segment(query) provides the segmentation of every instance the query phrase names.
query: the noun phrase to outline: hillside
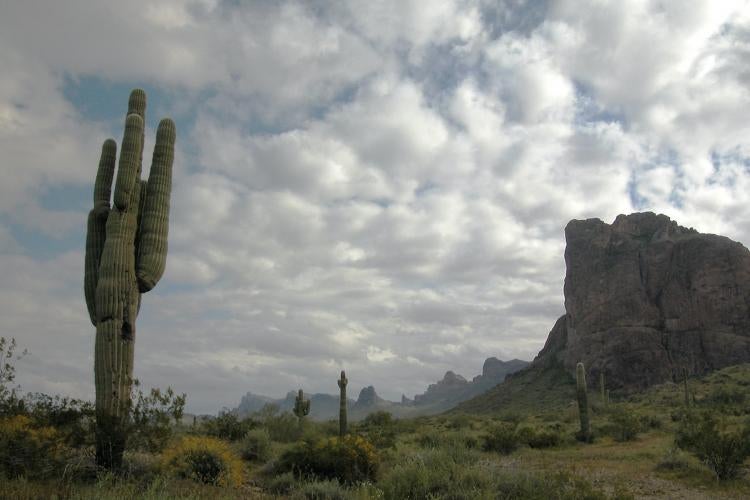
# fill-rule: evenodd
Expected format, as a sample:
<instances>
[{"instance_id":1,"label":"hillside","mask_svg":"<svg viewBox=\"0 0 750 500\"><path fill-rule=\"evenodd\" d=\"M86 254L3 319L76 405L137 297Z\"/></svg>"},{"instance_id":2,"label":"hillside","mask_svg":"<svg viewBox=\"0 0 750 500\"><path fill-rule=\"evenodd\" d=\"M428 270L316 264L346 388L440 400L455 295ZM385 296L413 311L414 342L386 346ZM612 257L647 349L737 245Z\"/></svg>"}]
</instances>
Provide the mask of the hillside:
<instances>
[{"instance_id":1,"label":"hillside","mask_svg":"<svg viewBox=\"0 0 750 500\"><path fill-rule=\"evenodd\" d=\"M607 388L632 393L657 384L680 381L683 371L690 376L703 375L724 367L750 362L750 252L744 246L725 237L701 233L681 226L667 217L649 212L618 216L611 226L598 219L574 220L566 226L566 273L564 289L565 314L556 321L543 348L530 366L486 393L459 405L455 410L469 412L508 411L512 408L541 408L563 402L572 389L576 362L583 361L591 388L604 373Z\"/></svg>"}]
</instances>

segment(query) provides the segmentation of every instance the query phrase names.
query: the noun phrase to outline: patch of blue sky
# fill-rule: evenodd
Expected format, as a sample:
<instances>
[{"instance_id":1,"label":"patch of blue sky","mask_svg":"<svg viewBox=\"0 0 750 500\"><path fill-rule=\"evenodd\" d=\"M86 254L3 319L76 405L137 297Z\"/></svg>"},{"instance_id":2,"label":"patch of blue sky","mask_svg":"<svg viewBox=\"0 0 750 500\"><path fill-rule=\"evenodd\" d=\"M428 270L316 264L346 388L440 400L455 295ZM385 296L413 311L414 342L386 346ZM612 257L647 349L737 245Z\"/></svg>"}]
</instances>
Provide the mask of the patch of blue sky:
<instances>
[{"instance_id":1,"label":"patch of blue sky","mask_svg":"<svg viewBox=\"0 0 750 500\"><path fill-rule=\"evenodd\" d=\"M648 200L644 197L638 192L638 186L636 174L633 170L631 173L627 188L629 197L631 204L636 211L640 211L648 207Z\"/></svg>"},{"instance_id":2,"label":"patch of blue sky","mask_svg":"<svg viewBox=\"0 0 750 500\"><path fill-rule=\"evenodd\" d=\"M596 97L592 89L584 83L579 81L573 81L576 97L576 107L574 121L575 126L583 126L587 124L598 122L611 123L619 123L623 130L627 130L628 122L624 114L615 110L603 108L596 100Z\"/></svg>"},{"instance_id":3,"label":"patch of blue sky","mask_svg":"<svg viewBox=\"0 0 750 500\"><path fill-rule=\"evenodd\" d=\"M64 96L76 109L83 119L109 124L110 130L102 131L102 141L108 136L113 134L118 144L121 140L122 126L127 108L128 97L133 88L143 88L147 95L146 126L154 131L163 117L168 116L174 120L178 131L178 139L189 136L194 127L197 115L197 107L193 104L204 102L213 91L209 90L197 93L193 93L177 88L170 89L139 81L115 82L92 76L65 76L62 91ZM190 151L189 144L180 146L185 150ZM144 158L150 156L144 152Z\"/></svg>"},{"instance_id":4,"label":"patch of blue sky","mask_svg":"<svg viewBox=\"0 0 750 500\"><path fill-rule=\"evenodd\" d=\"M8 228L12 237L20 247L23 254L34 259L43 260L49 260L71 251L82 250L85 244L85 215L79 227L68 231L59 236L52 236L33 228L28 227L18 221L12 220L5 216L0 216L0 224Z\"/></svg>"}]
</instances>

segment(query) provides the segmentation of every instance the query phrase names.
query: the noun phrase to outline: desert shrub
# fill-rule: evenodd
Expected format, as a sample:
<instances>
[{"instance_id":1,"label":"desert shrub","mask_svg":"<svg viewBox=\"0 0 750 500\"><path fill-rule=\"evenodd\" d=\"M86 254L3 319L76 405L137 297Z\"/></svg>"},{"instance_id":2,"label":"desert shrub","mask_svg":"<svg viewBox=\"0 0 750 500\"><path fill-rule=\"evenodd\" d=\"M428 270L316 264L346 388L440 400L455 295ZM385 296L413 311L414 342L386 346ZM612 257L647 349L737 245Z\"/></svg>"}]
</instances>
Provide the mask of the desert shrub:
<instances>
[{"instance_id":1,"label":"desert shrub","mask_svg":"<svg viewBox=\"0 0 750 500\"><path fill-rule=\"evenodd\" d=\"M392 425L394 422L392 414L386 411L377 411L367 415L361 422L363 426L383 426Z\"/></svg>"},{"instance_id":2,"label":"desert shrub","mask_svg":"<svg viewBox=\"0 0 750 500\"><path fill-rule=\"evenodd\" d=\"M232 441L237 441L241 439L251 430L258 426L258 422L251 418L241 419L235 414L225 410L220 412L217 417L203 422L201 430L205 434L225 440Z\"/></svg>"},{"instance_id":3,"label":"desert shrub","mask_svg":"<svg viewBox=\"0 0 750 500\"><path fill-rule=\"evenodd\" d=\"M226 442L210 437L192 436L185 436L174 445L164 450L162 457L162 466L164 470L178 477L190 479L202 483L226 486L239 486L242 481L243 466L241 461L232 451Z\"/></svg>"},{"instance_id":4,"label":"desert shrub","mask_svg":"<svg viewBox=\"0 0 750 500\"><path fill-rule=\"evenodd\" d=\"M741 405L745 403L747 395L746 394L746 388L720 386L712 391L703 402L706 405L720 407L727 407Z\"/></svg>"},{"instance_id":5,"label":"desert shrub","mask_svg":"<svg viewBox=\"0 0 750 500\"><path fill-rule=\"evenodd\" d=\"M174 436L174 427L182 417L187 397L184 393L180 395L175 394L172 388L168 387L164 392L158 388L152 388L148 394L137 388L133 399L134 403L131 410L128 443L128 447L132 449L146 451L154 453L160 452Z\"/></svg>"},{"instance_id":6,"label":"desert shrub","mask_svg":"<svg viewBox=\"0 0 750 500\"><path fill-rule=\"evenodd\" d=\"M366 416L354 429L358 433L379 449L392 449L396 447L397 426L395 421L390 413L385 411L377 411Z\"/></svg>"},{"instance_id":7,"label":"desert shrub","mask_svg":"<svg viewBox=\"0 0 750 500\"><path fill-rule=\"evenodd\" d=\"M655 469L661 471L665 471L686 470L690 468L690 464L687 457L685 455L677 446L671 446L665 453L656 465Z\"/></svg>"},{"instance_id":8,"label":"desert shrub","mask_svg":"<svg viewBox=\"0 0 750 500\"><path fill-rule=\"evenodd\" d=\"M347 490L335 479L317 480L299 483L298 487L293 492L290 497L293 500L299 499L312 500L346 500L349 496Z\"/></svg>"},{"instance_id":9,"label":"desert shrub","mask_svg":"<svg viewBox=\"0 0 750 500\"><path fill-rule=\"evenodd\" d=\"M508 422L500 422L492 427L489 433L484 436L484 441L483 450L497 452L503 454L509 454L516 450L520 445L516 431L516 426Z\"/></svg>"},{"instance_id":10,"label":"desert shrub","mask_svg":"<svg viewBox=\"0 0 750 500\"><path fill-rule=\"evenodd\" d=\"M438 448L442 445L442 434L436 429L432 428L428 428L416 435L416 442L420 447L429 449Z\"/></svg>"},{"instance_id":11,"label":"desert shrub","mask_svg":"<svg viewBox=\"0 0 750 500\"><path fill-rule=\"evenodd\" d=\"M377 472L379 458L376 450L372 444L361 436L348 435L343 438L331 438L315 441L308 441L300 443L283 453L276 467L278 473L291 471L303 477L323 479L336 479L345 483L352 483L370 480L374 479Z\"/></svg>"},{"instance_id":12,"label":"desert shrub","mask_svg":"<svg viewBox=\"0 0 750 500\"><path fill-rule=\"evenodd\" d=\"M452 417L447 423L447 427L451 429L458 430L469 428L471 425L471 420L468 415L464 414L460 414Z\"/></svg>"},{"instance_id":13,"label":"desert shrub","mask_svg":"<svg viewBox=\"0 0 750 500\"><path fill-rule=\"evenodd\" d=\"M596 489L589 482L582 478L562 472L543 476L534 474L516 474L506 473L500 474L495 477L494 493L493 498L505 500L515 499L542 500L553 498L560 500L607 500L607 495L603 492Z\"/></svg>"},{"instance_id":14,"label":"desert shrub","mask_svg":"<svg viewBox=\"0 0 750 500\"><path fill-rule=\"evenodd\" d=\"M297 418L289 412L280 412L278 405L272 404L268 404L261 410L253 414L252 418L257 421L267 430L272 441L284 443L296 442L300 437L300 432Z\"/></svg>"},{"instance_id":15,"label":"desert shrub","mask_svg":"<svg viewBox=\"0 0 750 500\"><path fill-rule=\"evenodd\" d=\"M489 497L493 481L492 474L485 470L466 466L455 461L447 450L428 450L406 457L385 473L378 483L378 487L383 490L384 499L468 499Z\"/></svg>"},{"instance_id":16,"label":"desert shrub","mask_svg":"<svg viewBox=\"0 0 750 500\"><path fill-rule=\"evenodd\" d=\"M280 495L285 495L294 489L298 481L295 477L293 472L289 471L284 473L278 474L273 476L266 482L265 487L270 493Z\"/></svg>"},{"instance_id":17,"label":"desert shrub","mask_svg":"<svg viewBox=\"0 0 750 500\"><path fill-rule=\"evenodd\" d=\"M650 429L659 429L663 428L664 423L662 419L656 415L648 414L638 416L641 430Z\"/></svg>"},{"instance_id":18,"label":"desert shrub","mask_svg":"<svg viewBox=\"0 0 750 500\"><path fill-rule=\"evenodd\" d=\"M17 344L15 338L0 337L0 417L10 417L21 413L25 410L23 398L18 395L19 387L13 385L15 378L15 366L14 362L19 360L28 353L24 350L21 354L17 353Z\"/></svg>"},{"instance_id":19,"label":"desert shrub","mask_svg":"<svg viewBox=\"0 0 750 500\"><path fill-rule=\"evenodd\" d=\"M743 462L750 454L750 424L746 423L744 429L732 431L721 431L717 421L711 412L704 412L701 414L687 413L678 427L675 438L675 443L681 448L691 452L712 470L719 480L723 480L737 477Z\"/></svg>"},{"instance_id":20,"label":"desert shrub","mask_svg":"<svg viewBox=\"0 0 750 500\"><path fill-rule=\"evenodd\" d=\"M610 425L607 429L607 433L611 435L616 441L623 442L634 440L641 429L641 423L639 417L631 410L623 406L621 406L611 413L609 417Z\"/></svg>"},{"instance_id":21,"label":"desert shrub","mask_svg":"<svg viewBox=\"0 0 750 500\"><path fill-rule=\"evenodd\" d=\"M47 395L40 393L27 394L24 398L25 413L30 416L37 426L53 427L60 437L68 446L77 447L94 444L94 405L90 402L64 397Z\"/></svg>"},{"instance_id":22,"label":"desert shrub","mask_svg":"<svg viewBox=\"0 0 750 500\"><path fill-rule=\"evenodd\" d=\"M270 436L267 430L263 428L259 428L248 431L240 443L240 447L242 458L248 460L264 462L268 460L270 456L271 444Z\"/></svg>"},{"instance_id":23,"label":"desert shrub","mask_svg":"<svg viewBox=\"0 0 750 500\"><path fill-rule=\"evenodd\" d=\"M534 429L532 433L528 436L524 442L530 447L536 449L541 449L559 446L561 442L561 437L560 433L553 429L549 428L539 430Z\"/></svg>"},{"instance_id":24,"label":"desert shrub","mask_svg":"<svg viewBox=\"0 0 750 500\"><path fill-rule=\"evenodd\" d=\"M9 478L23 477L34 478L42 478L52 475L59 465L64 451L62 441L55 428L43 426L37 427L29 416L17 415L0 419L0 473Z\"/></svg>"}]
</instances>

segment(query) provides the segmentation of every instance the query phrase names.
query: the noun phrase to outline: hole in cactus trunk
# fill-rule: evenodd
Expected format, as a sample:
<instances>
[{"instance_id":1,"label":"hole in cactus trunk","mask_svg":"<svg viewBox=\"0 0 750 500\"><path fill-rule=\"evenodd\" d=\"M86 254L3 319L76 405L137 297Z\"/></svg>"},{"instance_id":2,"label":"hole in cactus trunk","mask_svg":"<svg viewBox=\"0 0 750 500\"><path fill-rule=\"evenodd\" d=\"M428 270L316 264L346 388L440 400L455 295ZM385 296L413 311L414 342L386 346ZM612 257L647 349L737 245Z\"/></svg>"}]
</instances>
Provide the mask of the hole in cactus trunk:
<instances>
[{"instance_id":1,"label":"hole in cactus trunk","mask_svg":"<svg viewBox=\"0 0 750 500\"><path fill-rule=\"evenodd\" d=\"M134 336L134 330L133 325L132 325L128 322L123 322L123 324L121 332L121 336L122 340L127 341L132 341Z\"/></svg>"}]
</instances>

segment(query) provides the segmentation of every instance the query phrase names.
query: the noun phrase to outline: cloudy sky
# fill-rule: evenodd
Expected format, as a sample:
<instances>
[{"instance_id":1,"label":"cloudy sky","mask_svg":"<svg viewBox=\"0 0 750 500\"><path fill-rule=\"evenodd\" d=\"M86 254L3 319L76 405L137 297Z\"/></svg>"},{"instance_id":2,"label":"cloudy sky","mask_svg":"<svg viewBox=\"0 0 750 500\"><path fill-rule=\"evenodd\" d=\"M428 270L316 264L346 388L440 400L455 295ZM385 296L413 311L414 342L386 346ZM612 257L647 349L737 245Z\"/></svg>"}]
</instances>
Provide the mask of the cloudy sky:
<instances>
[{"instance_id":1,"label":"cloudy sky","mask_svg":"<svg viewBox=\"0 0 750 500\"><path fill-rule=\"evenodd\" d=\"M31 352L18 366L18 381L24 389L93 399L93 335L82 292L85 225L101 142L109 136L120 142L129 89L142 86L148 95L146 158L150 158L155 125L163 115L175 118L178 134L167 271L159 285L145 296L139 318L135 371L145 386L170 386L188 394L188 411L209 412L236 405L246 390L279 397L292 388L335 393L338 370L347 369L352 394L372 383L383 397L414 396L450 368L468 377L478 374L485 357L532 359L563 310L564 226L570 219L597 217L610 223L617 214L648 210L665 213L683 225L750 243L750 4L746 1L501 0L279 1L162 0L158 1L6 0L0 8L0 332Z\"/></svg>"}]
</instances>

